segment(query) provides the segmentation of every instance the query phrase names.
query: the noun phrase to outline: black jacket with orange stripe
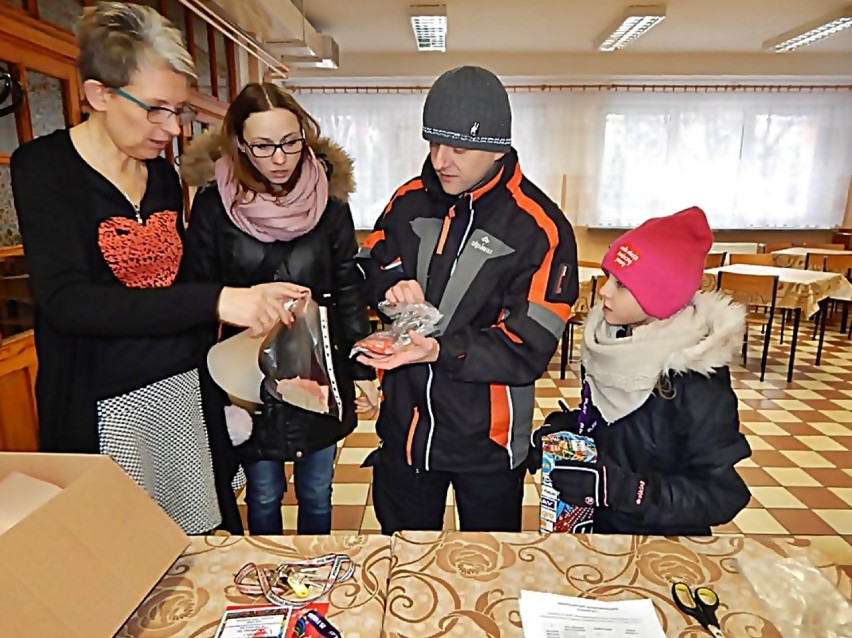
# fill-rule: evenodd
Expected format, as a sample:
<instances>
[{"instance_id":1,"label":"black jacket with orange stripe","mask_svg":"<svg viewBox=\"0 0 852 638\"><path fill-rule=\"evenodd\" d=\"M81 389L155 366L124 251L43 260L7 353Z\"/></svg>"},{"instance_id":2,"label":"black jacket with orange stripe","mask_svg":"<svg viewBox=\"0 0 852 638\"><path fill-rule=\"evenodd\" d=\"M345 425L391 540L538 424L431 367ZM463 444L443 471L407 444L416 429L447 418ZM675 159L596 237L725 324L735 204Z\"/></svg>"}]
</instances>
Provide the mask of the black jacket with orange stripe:
<instances>
[{"instance_id":1,"label":"black jacket with orange stripe","mask_svg":"<svg viewBox=\"0 0 852 638\"><path fill-rule=\"evenodd\" d=\"M514 149L497 162L494 173L476 189L459 197L445 194L428 158L420 176L404 185L393 196L360 254L368 299L375 307L390 287L403 280L418 280L428 300L444 314L439 327L440 356L436 363L407 366L384 374L382 382L384 398L377 426L384 453L399 454L420 471L489 472L517 468L526 458L533 415L535 381L544 373L560 339L578 293L576 244L572 227L556 204L522 175Z\"/></svg>"}]
</instances>

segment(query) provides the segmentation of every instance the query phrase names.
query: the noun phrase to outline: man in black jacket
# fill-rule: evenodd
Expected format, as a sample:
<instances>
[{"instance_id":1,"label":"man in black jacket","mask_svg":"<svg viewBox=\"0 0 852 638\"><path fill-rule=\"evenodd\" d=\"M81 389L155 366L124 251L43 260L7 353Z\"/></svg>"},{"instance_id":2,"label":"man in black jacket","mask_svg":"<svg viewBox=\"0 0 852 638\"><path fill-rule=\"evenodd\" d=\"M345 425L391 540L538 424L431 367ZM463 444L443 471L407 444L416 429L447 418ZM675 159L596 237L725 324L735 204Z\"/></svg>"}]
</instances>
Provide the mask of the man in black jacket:
<instances>
[{"instance_id":1,"label":"man in black jacket","mask_svg":"<svg viewBox=\"0 0 852 638\"><path fill-rule=\"evenodd\" d=\"M373 495L376 512L385 535L401 530L441 530L447 491L453 484L462 530L520 531L524 468L533 414L535 381L543 374L563 332L578 290L575 240L571 226L557 206L522 174L511 140L511 111L507 92L496 76L479 67L462 67L445 73L436 81L425 100L422 135L431 145L421 176L398 188L366 243L361 258L367 278L365 286L369 302L415 303L428 301L443 313L436 337L412 337L414 343L388 357L361 357L362 361L383 371L384 399L376 428L383 444L365 463L374 467Z\"/></svg>"}]
</instances>

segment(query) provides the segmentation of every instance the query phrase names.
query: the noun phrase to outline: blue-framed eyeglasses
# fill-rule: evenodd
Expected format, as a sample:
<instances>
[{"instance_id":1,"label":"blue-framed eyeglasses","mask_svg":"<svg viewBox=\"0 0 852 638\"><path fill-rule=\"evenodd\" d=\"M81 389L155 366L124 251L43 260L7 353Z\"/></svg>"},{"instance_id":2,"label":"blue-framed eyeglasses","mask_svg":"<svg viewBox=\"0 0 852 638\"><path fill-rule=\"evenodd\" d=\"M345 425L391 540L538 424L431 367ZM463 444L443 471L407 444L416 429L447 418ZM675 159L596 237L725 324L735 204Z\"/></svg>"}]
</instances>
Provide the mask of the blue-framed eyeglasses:
<instances>
[{"instance_id":1,"label":"blue-framed eyeglasses","mask_svg":"<svg viewBox=\"0 0 852 638\"><path fill-rule=\"evenodd\" d=\"M181 126L189 124L195 120L197 116L197 112L187 105L176 110L161 106L152 106L145 103L120 88L111 88L113 92L142 108L147 112L147 118L149 122L157 124L165 124L172 116L176 117Z\"/></svg>"}]
</instances>

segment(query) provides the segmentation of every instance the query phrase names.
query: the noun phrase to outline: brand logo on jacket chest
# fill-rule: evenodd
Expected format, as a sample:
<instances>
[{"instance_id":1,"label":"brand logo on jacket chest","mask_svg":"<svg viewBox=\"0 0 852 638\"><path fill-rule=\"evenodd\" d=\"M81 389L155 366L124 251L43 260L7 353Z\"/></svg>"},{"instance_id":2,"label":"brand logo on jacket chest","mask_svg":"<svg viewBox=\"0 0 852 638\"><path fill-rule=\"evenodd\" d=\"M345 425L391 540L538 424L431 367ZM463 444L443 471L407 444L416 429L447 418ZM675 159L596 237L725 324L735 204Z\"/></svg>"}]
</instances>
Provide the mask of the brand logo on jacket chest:
<instances>
[{"instance_id":1,"label":"brand logo on jacket chest","mask_svg":"<svg viewBox=\"0 0 852 638\"><path fill-rule=\"evenodd\" d=\"M471 242L471 246L475 249L484 253L488 255L493 255L494 250L487 245L490 243L490 238L486 235L479 239L475 239Z\"/></svg>"}]
</instances>

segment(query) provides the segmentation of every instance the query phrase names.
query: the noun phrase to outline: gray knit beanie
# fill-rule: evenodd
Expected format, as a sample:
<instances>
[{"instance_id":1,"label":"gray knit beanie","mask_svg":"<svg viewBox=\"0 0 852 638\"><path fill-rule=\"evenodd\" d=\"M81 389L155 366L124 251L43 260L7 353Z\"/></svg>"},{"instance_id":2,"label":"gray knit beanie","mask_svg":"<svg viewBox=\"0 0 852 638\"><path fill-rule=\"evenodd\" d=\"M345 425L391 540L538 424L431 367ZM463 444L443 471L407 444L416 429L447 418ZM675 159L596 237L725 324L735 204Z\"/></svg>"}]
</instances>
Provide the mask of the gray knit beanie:
<instances>
[{"instance_id":1,"label":"gray knit beanie","mask_svg":"<svg viewBox=\"0 0 852 638\"><path fill-rule=\"evenodd\" d=\"M435 81L426 97L423 114L423 138L430 142L462 148L498 152L508 152L511 148L511 109L507 92L500 80L491 72L481 67L463 66L446 72Z\"/></svg>"}]
</instances>

